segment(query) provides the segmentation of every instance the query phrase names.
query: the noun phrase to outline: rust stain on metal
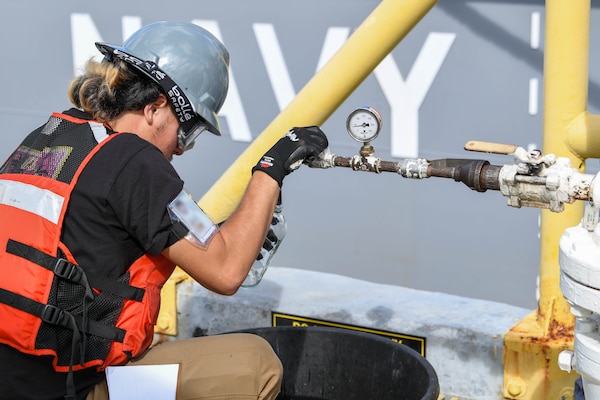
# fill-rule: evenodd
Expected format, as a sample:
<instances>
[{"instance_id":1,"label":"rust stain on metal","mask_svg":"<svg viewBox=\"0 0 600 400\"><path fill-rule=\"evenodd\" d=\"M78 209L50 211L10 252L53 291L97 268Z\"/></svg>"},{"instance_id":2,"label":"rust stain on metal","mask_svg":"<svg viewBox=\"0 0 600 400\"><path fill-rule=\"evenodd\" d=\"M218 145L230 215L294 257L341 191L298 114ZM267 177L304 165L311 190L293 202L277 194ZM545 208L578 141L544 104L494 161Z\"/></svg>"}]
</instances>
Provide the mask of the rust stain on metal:
<instances>
[{"instance_id":1,"label":"rust stain on metal","mask_svg":"<svg viewBox=\"0 0 600 400\"><path fill-rule=\"evenodd\" d=\"M585 200L589 199L590 193L590 186L588 185L578 185L573 188L573 195L574 199L578 199Z\"/></svg>"},{"instance_id":2,"label":"rust stain on metal","mask_svg":"<svg viewBox=\"0 0 600 400\"><path fill-rule=\"evenodd\" d=\"M574 329L573 325L567 324L568 325L563 324L553 319L549 324L547 334L543 336L535 337L525 334L516 330L511 329L512 332L518 335L520 340L523 340L533 344L538 344L559 343L563 342L566 344L572 343L574 336Z\"/></svg>"},{"instance_id":3,"label":"rust stain on metal","mask_svg":"<svg viewBox=\"0 0 600 400\"><path fill-rule=\"evenodd\" d=\"M561 323L555 320L551 320L549 326L548 332L548 336L551 340L555 341L559 341L572 342L574 337L574 326L571 324L567 324Z\"/></svg>"}]
</instances>

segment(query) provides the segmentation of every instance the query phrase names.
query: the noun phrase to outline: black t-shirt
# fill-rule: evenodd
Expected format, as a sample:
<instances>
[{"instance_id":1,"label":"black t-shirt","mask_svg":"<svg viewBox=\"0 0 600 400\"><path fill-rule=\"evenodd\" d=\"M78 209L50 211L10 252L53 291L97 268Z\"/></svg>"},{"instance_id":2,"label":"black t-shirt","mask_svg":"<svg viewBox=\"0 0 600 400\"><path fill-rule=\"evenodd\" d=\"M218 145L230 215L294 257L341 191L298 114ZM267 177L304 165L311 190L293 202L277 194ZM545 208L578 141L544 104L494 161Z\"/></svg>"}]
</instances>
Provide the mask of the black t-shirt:
<instances>
[{"instance_id":1,"label":"black t-shirt","mask_svg":"<svg viewBox=\"0 0 600 400\"><path fill-rule=\"evenodd\" d=\"M90 161L82 173L73 191L64 222L62 239L73 255L78 264L96 272L100 272L113 277L119 277L134 260L146 253L156 255L177 240L170 232L173 227L165 206L183 189L183 183L174 169L158 148L133 134L122 134L108 142ZM26 355L0 343L0 399L62 399L66 391L66 373L58 373L53 370L51 357ZM95 367L73 373L78 399L85 399L89 391L104 377L104 373L97 373Z\"/></svg>"}]
</instances>

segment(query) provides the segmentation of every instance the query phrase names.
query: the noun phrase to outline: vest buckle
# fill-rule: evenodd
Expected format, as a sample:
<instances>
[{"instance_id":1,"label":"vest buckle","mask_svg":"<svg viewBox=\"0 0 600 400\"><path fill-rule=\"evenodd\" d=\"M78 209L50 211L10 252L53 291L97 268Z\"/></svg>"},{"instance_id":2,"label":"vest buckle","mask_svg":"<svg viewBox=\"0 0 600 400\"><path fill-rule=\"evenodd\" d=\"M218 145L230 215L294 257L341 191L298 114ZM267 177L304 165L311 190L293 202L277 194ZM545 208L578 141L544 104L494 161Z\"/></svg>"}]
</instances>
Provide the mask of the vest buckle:
<instances>
[{"instance_id":1,"label":"vest buckle","mask_svg":"<svg viewBox=\"0 0 600 400\"><path fill-rule=\"evenodd\" d=\"M53 269L55 275L68 280L75 282L79 282L81 279L81 270L75 265L62 258L58 258Z\"/></svg>"},{"instance_id":2,"label":"vest buckle","mask_svg":"<svg viewBox=\"0 0 600 400\"><path fill-rule=\"evenodd\" d=\"M55 325L65 326L64 319L65 314L63 310L51 305L45 305L42 310L40 317L43 321Z\"/></svg>"}]
</instances>

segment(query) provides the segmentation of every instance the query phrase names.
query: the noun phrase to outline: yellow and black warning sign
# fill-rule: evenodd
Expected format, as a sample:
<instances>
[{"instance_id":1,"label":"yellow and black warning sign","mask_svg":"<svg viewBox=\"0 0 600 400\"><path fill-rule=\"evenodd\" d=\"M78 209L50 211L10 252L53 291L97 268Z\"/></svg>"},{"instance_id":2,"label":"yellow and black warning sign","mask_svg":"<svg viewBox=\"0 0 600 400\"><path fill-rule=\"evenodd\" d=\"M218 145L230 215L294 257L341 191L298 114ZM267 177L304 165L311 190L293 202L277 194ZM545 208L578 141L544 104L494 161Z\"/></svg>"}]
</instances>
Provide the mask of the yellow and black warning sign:
<instances>
[{"instance_id":1,"label":"yellow and black warning sign","mask_svg":"<svg viewBox=\"0 0 600 400\"><path fill-rule=\"evenodd\" d=\"M425 357L425 350L426 338L417 336L374 329L335 322L316 319L275 312L272 312L272 326L294 326L298 327L319 326L333 327L371 333L390 339L395 342L408 346Z\"/></svg>"}]
</instances>

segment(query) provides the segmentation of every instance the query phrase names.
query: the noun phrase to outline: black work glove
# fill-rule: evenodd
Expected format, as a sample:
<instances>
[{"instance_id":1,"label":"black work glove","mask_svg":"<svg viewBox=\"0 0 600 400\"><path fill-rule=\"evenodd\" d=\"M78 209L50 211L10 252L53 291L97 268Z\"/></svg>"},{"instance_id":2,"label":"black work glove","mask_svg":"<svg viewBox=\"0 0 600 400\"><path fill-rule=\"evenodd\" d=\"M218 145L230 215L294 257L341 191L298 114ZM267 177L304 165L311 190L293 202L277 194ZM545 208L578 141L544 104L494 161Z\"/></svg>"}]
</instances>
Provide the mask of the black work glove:
<instances>
[{"instance_id":1,"label":"black work glove","mask_svg":"<svg viewBox=\"0 0 600 400\"><path fill-rule=\"evenodd\" d=\"M328 139L318 126L311 126L309 127L297 127L293 128L284 136L269 150L265 154L258 163L252 170L252 172L259 170L266 173L279 183L280 188L285 176L300 167L302 163L316 157L324 150L328 147Z\"/></svg>"}]
</instances>

